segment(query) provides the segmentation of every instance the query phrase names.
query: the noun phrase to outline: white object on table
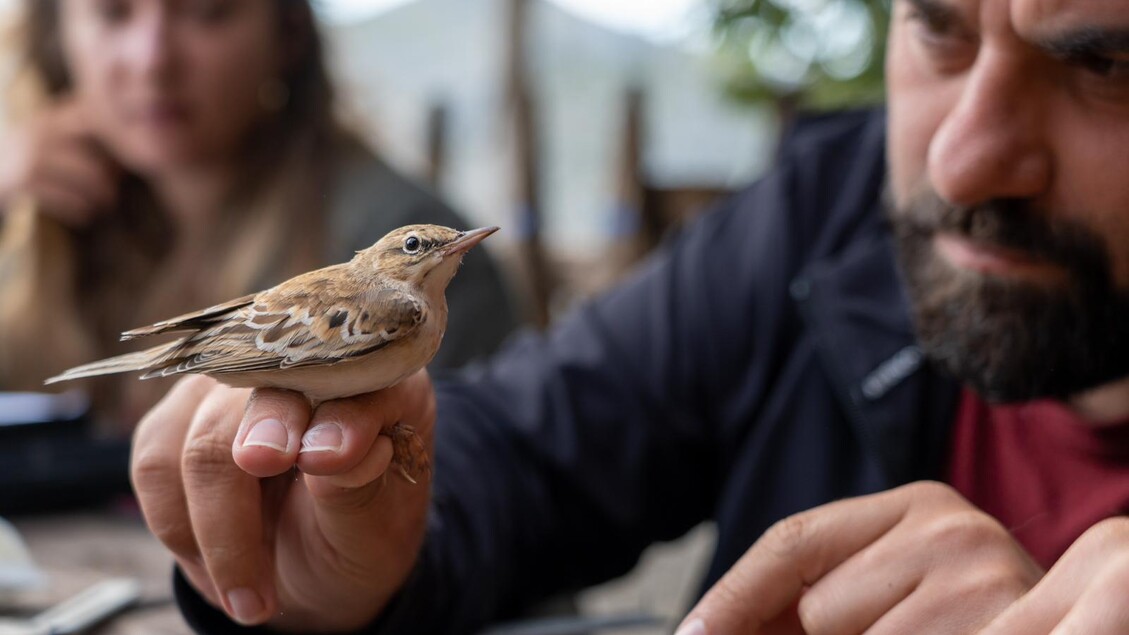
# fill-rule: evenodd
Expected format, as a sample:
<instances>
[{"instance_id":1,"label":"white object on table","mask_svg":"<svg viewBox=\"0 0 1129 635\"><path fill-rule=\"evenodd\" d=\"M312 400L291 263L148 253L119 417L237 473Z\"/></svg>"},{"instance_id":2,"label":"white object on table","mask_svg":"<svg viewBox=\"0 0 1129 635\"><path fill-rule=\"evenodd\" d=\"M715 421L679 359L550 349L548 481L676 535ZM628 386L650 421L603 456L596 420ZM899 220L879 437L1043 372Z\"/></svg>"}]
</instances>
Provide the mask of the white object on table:
<instances>
[{"instance_id":1,"label":"white object on table","mask_svg":"<svg viewBox=\"0 0 1129 635\"><path fill-rule=\"evenodd\" d=\"M140 583L134 578L115 578L98 583L75 596L29 619L0 619L0 635L76 635L137 602L140 597Z\"/></svg>"},{"instance_id":2,"label":"white object on table","mask_svg":"<svg viewBox=\"0 0 1129 635\"><path fill-rule=\"evenodd\" d=\"M0 599L15 593L40 588L46 583L46 578L42 571L36 566L22 538L16 528L0 517Z\"/></svg>"}]
</instances>

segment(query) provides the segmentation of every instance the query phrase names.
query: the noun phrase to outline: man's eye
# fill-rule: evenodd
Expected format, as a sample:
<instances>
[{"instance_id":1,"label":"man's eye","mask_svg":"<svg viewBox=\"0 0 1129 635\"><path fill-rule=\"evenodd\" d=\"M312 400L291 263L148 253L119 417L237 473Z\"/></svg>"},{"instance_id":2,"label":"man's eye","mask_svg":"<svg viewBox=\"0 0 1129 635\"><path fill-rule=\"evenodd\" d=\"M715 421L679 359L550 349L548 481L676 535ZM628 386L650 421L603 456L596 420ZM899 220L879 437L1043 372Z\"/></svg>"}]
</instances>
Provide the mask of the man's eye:
<instances>
[{"instance_id":1,"label":"man's eye","mask_svg":"<svg viewBox=\"0 0 1129 635\"><path fill-rule=\"evenodd\" d=\"M950 34L953 29L952 20L945 16L930 12L924 11L915 7L909 8L906 16L908 20L917 24L918 28L922 29L927 33L934 36L944 36Z\"/></svg>"},{"instance_id":2,"label":"man's eye","mask_svg":"<svg viewBox=\"0 0 1129 635\"><path fill-rule=\"evenodd\" d=\"M1070 61L1075 65L1092 74L1102 78L1116 80L1129 80L1129 60L1116 59L1099 55L1087 55Z\"/></svg>"},{"instance_id":3,"label":"man's eye","mask_svg":"<svg viewBox=\"0 0 1129 635\"><path fill-rule=\"evenodd\" d=\"M911 5L907 8L906 19L914 33L914 37L933 62L942 68L958 69L965 67L973 61L978 47L976 37L972 34L952 15L924 10Z\"/></svg>"}]
</instances>

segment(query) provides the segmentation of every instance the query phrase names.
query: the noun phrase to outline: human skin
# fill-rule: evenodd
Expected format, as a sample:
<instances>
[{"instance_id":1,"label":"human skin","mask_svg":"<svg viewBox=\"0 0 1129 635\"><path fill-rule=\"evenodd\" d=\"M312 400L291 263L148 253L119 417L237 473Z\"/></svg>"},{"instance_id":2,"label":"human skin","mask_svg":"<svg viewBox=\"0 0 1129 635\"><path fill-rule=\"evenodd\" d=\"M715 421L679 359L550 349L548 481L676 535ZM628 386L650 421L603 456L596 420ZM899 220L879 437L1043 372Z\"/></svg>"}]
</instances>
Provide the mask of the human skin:
<instances>
[{"instance_id":1,"label":"human skin","mask_svg":"<svg viewBox=\"0 0 1129 635\"><path fill-rule=\"evenodd\" d=\"M209 601L243 624L270 623L275 629L344 632L356 629L372 621L409 574L422 542L430 490L428 482L413 484L388 468L393 454L390 439L378 433L400 422L412 426L425 446L432 447L436 400L426 371L422 371L385 391L324 403L311 413L307 400L297 393L275 390L250 391L227 388L208 378L192 377L181 382L142 420L135 434L131 471L134 487L150 530L170 549L185 575Z\"/></svg>"}]
</instances>

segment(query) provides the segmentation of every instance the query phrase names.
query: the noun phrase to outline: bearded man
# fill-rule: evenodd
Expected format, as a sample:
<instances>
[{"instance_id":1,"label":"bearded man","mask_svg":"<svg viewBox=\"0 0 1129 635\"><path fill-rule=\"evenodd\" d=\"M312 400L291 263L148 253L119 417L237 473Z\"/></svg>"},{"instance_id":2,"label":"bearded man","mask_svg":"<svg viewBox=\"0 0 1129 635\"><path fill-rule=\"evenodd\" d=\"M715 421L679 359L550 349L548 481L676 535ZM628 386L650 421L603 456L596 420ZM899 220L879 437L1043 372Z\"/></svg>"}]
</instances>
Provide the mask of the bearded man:
<instances>
[{"instance_id":1,"label":"bearded man","mask_svg":"<svg viewBox=\"0 0 1129 635\"><path fill-rule=\"evenodd\" d=\"M1129 13L1121 0L895 0L887 72L889 95L886 110L823 117L803 124L791 138L781 164L761 181L690 228L628 282L581 308L545 334L518 338L489 363L433 384L421 374L386 392L309 407L298 396L266 391L249 395L202 380L182 383L150 415L138 433L133 477L147 520L178 559L180 605L201 632L238 632L234 622L295 630L465 634L550 594L605 580L629 569L647 544L676 537L706 519L717 523L718 543L698 602L681 625L679 635L770 633L1129 633L1129 374ZM435 479L430 488L383 475L391 452L380 428L408 422L435 445ZM275 449L245 440L276 433Z\"/></svg>"}]
</instances>

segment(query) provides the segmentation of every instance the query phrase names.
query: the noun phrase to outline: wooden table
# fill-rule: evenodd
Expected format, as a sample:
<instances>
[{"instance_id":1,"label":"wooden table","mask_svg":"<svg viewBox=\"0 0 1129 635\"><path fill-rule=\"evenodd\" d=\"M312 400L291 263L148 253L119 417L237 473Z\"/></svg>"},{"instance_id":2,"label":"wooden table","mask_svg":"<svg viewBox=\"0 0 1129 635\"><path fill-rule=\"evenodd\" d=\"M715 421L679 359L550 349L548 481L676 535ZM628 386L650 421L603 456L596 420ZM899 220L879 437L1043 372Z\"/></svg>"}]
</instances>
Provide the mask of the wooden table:
<instances>
[{"instance_id":1,"label":"wooden table","mask_svg":"<svg viewBox=\"0 0 1129 635\"><path fill-rule=\"evenodd\" d=\"M98 581L113 577L130 577L138 579L142 586L142 602L90 632L99 635L191 635L191 631L184 623L172 600L171 582L172 558L147 530L136 511L127 509L11 519L25 539L36 563L49 577L48 588L19 596L18 610L33 614L77 593Z\"/></svg>"}]
</instances>

